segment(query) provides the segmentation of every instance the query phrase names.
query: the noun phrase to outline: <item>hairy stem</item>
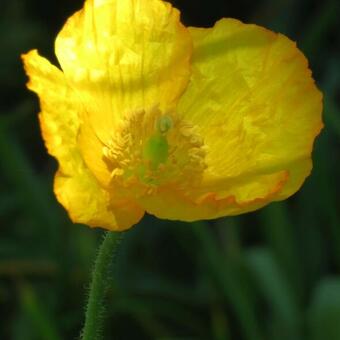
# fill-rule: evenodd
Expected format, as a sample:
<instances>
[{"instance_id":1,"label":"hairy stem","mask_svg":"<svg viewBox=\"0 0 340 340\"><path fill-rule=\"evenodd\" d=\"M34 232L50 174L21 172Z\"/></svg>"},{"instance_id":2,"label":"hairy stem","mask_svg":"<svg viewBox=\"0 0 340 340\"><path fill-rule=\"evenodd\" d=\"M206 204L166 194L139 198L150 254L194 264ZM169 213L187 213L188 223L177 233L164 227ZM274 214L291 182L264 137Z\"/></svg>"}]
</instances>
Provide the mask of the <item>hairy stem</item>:
<instances>
[{"instance_id":1,"label":"hairy stem","mask_svg":"<svg viewBox=\"0 0 340 340\"><path fill-rule=\"evenodd\" d=\"M92 273L92 277L86 310L84 327L81 336L81 340L98 340L102 339L102 334L104 318L104 302L111 276L112 270L112 265L116 257L117 252L124 233L107 232L99 249Z\"/></svg>"}]
</instances>

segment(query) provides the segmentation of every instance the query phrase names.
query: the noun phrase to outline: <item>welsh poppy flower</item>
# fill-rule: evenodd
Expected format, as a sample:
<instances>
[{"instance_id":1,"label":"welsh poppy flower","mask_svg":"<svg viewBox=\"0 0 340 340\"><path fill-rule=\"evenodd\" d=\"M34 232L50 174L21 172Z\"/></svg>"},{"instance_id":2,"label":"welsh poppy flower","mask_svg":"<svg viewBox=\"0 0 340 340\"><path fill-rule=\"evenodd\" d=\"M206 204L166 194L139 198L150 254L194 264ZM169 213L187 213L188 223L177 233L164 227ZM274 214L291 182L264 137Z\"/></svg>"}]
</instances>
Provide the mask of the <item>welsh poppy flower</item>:
<instances>
[{"instance_id":1,"label":"welsh poppy flower","mask_svg":"<svg viewBox=\"0 0 340 340\"><path fill-rule=\"evenodd\" d=\"M293 42L283 35L252 24L246 24L234 19L222 19L211 28L185 27L180 21L180 13L168 3L160 0L86 0L84 8L69 18L56 39L55 50L61 68L54 66L34 50L22 56L29 79L28 87L39 95L41 110L39 117L43 137L49 153L58 160L59 168L55 177L54 188L57 199L65 207L73 221L114 230L124 230L137 223L146 212L165 219L191 221L239 214L255 210L271 202L285 199L297 191L311 171L312 165L311 154L314 140L321 130L322 95L315 85L306 59Z\"/></svg>"}]
</instances>

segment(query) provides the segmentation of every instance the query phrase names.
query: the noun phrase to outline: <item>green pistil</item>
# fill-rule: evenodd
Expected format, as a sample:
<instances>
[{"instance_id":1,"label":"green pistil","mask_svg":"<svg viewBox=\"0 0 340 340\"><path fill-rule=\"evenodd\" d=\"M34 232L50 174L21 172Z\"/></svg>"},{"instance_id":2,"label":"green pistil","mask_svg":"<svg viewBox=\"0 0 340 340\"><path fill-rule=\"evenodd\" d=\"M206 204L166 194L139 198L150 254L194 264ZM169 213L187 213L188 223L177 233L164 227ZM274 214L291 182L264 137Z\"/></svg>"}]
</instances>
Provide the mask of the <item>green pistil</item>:
<instances>
[{"instance_id":1,"label":"green pistil","mask_svg":"<svg viewBox=\"0 0 340 340\"><path fill-rule=\"evenodd\" d=\"M168 142L166 136L162 135L161 133L157 132L148 139L145 144L143 150L143 159L149 162L151 170L157 170L160 164L164 164L168 159L169 147Z\"/></svg>"}]
</instances>

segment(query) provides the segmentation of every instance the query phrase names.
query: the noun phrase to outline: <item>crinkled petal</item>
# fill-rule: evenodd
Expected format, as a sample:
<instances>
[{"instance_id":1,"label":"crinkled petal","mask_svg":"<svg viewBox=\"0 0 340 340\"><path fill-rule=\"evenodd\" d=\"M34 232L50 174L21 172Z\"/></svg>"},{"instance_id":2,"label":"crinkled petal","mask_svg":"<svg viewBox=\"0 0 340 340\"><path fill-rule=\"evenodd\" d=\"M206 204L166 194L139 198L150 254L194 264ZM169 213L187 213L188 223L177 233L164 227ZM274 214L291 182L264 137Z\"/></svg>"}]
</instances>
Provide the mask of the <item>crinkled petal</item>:
<instances>
[{"instance_id":1,"label":"crinkled petal","mask_svg":"<svg viewBox=\"0 0 340 340\"><path fill-rule=\"evenodd\" d=\"M79 128L79 120L78 113L79 101L73 90L68 86L62 72L38 55L37 51L32 51L23 56L26 71L30 79L28 87L39 95L41 110L39 117L43 136L48 150L59 162L59 169L55 178L55 193L60 203L65 207L73 221L94 226L100 226L107 229L118 230L129 228L142 217L143 211L136 204L123 199L114 201L108 192L99 186L97 181L85 165L77 146L77 136Z\"/></svg>"},{"instance_id":2,"label":"crinkled petal","mask_svg":"<svg viewBox=\"0 0 340 340\"><path fill-rule=\"evenodd\" d=\"M59 201L67 210L73 222L83 223L93 227L101 227L109 230L120 231L127 229L133 226L143 217L144 211L135 203L127 199L116 200L113 202L109 192L100 187L90 171L83 165L74 176L70 177L63 175L59 170L55 176L54 189L55 193Z\"/></svg>"},{"instance_id":3,"label":"crinkled petal","mask_svg":"<svg viewBox=\"0 0 340 340\"><path fill-rule=\"evenodd\" d=\"M164 190L157 203L152 197L146 199L145 207L147 211L163 218L189 220L239 214L256 209L272 201L284 199L296 192L312 169L311 154L314 140L322 128L321 114L322 108L322 96L313 81L306 59L293 42L281 34L277 34L255 25L247 25L233 19L223 19L210 29L190 28L194 44L192 75L189 86L180 101L177 110L184 119L195 125L203 138L206 148L206 161L207 167L200 185L187 192ZM171 205L172 209L164 208Z\"/></svg>"},{"instance_id":4,"label":"crinkled petal","mask_svg":"<svg viewBox=\"0 0 340 340\"><path fill-rule=\"evenodd\" d=\"M225 192L202 190L202 192L194 194L189 194L180 190L175 190L172 188L164 188L158 191L156 195L148 195L140 199L140 204L145 208L147 212L163 219L178 220L186 221L190 222L205 219L213 219L225 216L231 216L256 210L268 204L268 202L276 200L279 194L289 178L288 172L284 171L266 176L259 176L256 181L249 183L238 183L237 189L237 193L241 195L242 199L240 197L236 198L236 190L231 194Z\"/></svg>"},{"instance_id":5,"label":"crinkled petal","mask_svg":"<svg viewBox=\"0 0 340 340\"><path fill-rule=\"evenodd\" d=\"M165 111L173 107L186 87L190 74L189 64L192 51L192 42L189 32L179 21L179 12L169 4L160 0L87 0L83 9L72 16L67 22L56 39L56 54L66 77L79 94L84 104L83 118L85 123L91 124L98 139L105 145L111 138L117 124L123 115L143 109L148 109L157 105Z\"/></svg>"}]
</instances>

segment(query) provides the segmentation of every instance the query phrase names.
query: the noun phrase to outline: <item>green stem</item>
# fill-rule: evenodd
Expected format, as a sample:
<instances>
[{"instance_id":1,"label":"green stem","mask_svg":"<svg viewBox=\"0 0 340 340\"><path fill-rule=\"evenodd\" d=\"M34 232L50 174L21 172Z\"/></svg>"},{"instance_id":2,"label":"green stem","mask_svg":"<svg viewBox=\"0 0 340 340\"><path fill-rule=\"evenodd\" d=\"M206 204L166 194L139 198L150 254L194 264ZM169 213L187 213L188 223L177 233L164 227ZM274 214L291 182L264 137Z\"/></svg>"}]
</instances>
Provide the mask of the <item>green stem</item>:
<instances>
[{"instance_id":1,"label":"green stem","mask_svg":"<svg viewBox=\"0 0 340 340\"><path fill-rule=\"evenodd\" d=\"M104 301L111 277L112 265L117 253L118 248L124 234L122 233L107 232L99 249L92 273L92 278L86 310L85 319L85 324L81 336L81 340L98 340L102 339L102 334L104 318Z\"/></svg>"}]
</instances>

